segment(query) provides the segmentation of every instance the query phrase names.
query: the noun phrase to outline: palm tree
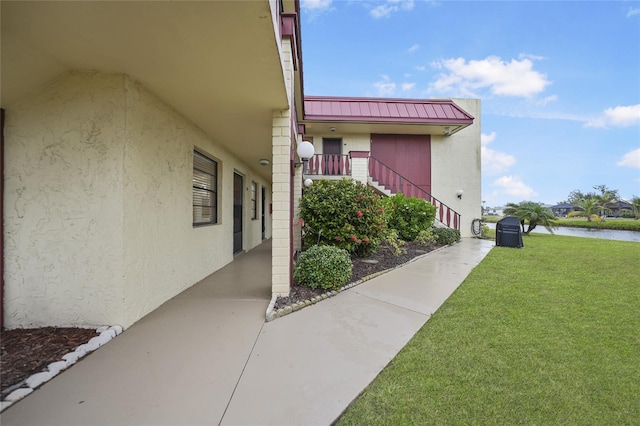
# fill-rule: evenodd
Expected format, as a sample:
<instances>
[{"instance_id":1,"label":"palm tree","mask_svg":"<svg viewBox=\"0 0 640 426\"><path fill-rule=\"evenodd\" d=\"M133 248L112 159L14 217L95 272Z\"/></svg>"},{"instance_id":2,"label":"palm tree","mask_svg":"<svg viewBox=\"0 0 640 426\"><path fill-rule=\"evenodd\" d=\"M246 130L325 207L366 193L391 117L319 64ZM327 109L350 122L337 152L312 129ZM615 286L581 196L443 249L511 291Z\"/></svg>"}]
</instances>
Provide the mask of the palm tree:
<instances>
[{"instance_id":1,"label":"palm tree","mask_svg":"<svg viewBox=\"0 0 640 426\"><path fill-rule=\"evenodd\" d=\"M553 212L549 208L545 207L538 203L527 201L523 201L518 204L514 203L508 203L504 210L505 214L517 216L519 218L522 228L524 234L527 235L539 225L544 226L551 234L557 226ZM529 224L525 232L525 223Z\"/></svg>"},{"instance_id":2,"label":"palm tree","mask_svg":"<svg viewBox=\"0 0 640 426\"><path fill-rule=\"evenodd\" d=\"M609 210L606 206L611 200L598 196L588 199L584 198L573 203L581 210L577 211L570 212L567 217L586 217L588 222L593 221L600 223L601 219L600 215L599 215L602 211Z\"/></svg>"},{"instance_id":3,"label":"palm tree","mask_svg":"<svg viewBox=\"0 0 640 426\"><path fill-rule=\"evenodd\" d=\"M640 219L640 197L634 195L631 201L632 206L635 216L636 219Z\"/></svg>"}]
</instances>

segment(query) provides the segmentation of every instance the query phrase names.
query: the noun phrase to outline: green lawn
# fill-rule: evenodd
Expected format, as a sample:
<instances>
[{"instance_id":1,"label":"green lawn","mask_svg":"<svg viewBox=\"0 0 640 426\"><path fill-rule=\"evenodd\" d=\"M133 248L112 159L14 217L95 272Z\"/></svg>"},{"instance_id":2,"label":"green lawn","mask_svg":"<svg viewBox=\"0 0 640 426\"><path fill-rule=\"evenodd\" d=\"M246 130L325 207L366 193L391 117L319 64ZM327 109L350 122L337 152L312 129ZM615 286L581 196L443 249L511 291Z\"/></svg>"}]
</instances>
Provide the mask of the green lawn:
<instances>
[{"instance_id":1,"label":"green lawn","mask_svg":"<svg viewBox=\"0 0 640 426\"><path fill-rule=\"evenodd\" d=\"M525 238L525 249L495 247L457 290L343 415L338 425L442 425L447 424L474 425L640 425L640 244L636 243L537 234Z\"/></svg>"}]
</instances>

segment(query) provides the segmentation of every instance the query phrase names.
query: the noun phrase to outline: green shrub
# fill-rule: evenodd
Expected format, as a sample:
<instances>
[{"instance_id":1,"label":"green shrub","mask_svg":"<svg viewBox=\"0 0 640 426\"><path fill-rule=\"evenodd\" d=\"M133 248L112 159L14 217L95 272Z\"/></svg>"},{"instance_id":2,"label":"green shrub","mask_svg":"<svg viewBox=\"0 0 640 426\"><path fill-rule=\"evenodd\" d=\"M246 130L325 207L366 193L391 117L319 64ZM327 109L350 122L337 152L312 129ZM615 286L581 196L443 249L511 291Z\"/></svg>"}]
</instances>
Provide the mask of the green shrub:
<instances>
[{"instance_id":1,"label":"green shrub","mask_svg":"<svg viewBox=\"0 0 640 426\"><path fill-rule=\"evenodd\" d=\"M394 229L389 229L383 240L383 247L391 250L394 255L398 256L402 254L406 253L406 249L401 247L406 243L398 237L398 231Z\"/></svg>"},{"instance_id":2,"label":"green shrub","mask_svg":"<svg viewBox=\"0 0 640 426\"><path fill-rule=\"evenodd\" d=\"M326 245L319 246L315 245L300 254L299 258L294 267L294 278L298 284L304 285L313 289L317 288L321 288L329 290L337 290L346 284L351 277L352 271L352 261L347 251L338 247Z\"/></svg>"},{"instance_id":3,"label":"green shrub","mask_svg":"<svg viewBox=\"0 0 640 426\"><path fill-rule=\"evenodd\" d=\"M435 244L437 243L437 239L435 234L434 233L432 228L431 228L424 230L420 231L415 239L415 243L416 242L423 245L430 245Z\"/></svg>"},{"instance_id":4,"label":"green shrub","mask_svg":"<svg viewBox=\"0 0 640 426\"><path fill-rule=\"evenodd\" d=\"M460 231L453 229L449 228L433 227L432 230L433 234L435 235L437 244L449 245L454 243L460 241Z\"/></svg>"},{"instance_id":5,"label":"green shrub","mask_svg":"<svg viewBox=\"0 0 640 426\"><path fill-rule=\"evenodd\" d=\"M423 199L415 197L407 198L403 193L399 193L384 200L385 211L387 212L387 226L398 231L400 238L407 241L414 241L421 232L431 228L435 220L436 208L427 201Z\"/></svg>"},{"instance_id":6,"label":"green shrub","mask_svg":"<svg viewBox=\"0 0 640 426\"><path fill-rule=\"evenodd\" d=\"M381 199L371 188L359 182L348 179L340 180L317 180L310 188L306 189L300 203L300 216L303 221L304 246L321 245L333 245L344 249L358 256L364 256L375 251L378 247L386 231L386 220Z\"/></svg>"}]
</instances>

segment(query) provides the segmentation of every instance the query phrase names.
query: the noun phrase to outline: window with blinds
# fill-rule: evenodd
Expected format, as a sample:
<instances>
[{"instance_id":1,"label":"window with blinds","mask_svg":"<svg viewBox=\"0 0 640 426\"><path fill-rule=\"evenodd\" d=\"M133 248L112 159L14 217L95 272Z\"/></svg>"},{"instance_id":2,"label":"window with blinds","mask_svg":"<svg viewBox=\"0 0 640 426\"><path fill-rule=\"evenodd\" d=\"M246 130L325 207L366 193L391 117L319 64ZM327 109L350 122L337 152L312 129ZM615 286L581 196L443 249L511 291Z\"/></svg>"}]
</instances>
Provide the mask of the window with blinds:
<instances>
[{"instance_id":1,"label":"window with blinds","mask_svg":"<svg viewBox=\"0 0 640 426\"><path fill-rule=\"evenodd\" d=\"M257 210L258 206L257 201L257 184L256 182L252 182L251 187L251 218L255 220L256 218L257 220Z\"/></svg>"},{"instance_id":2,"label":"window with blinds","mask_svg":"<svg viewBox=\"0 0 640 426\"><path fill-rule=\"evenodd\" d=\"M218 163L199 152L194 149L193 160L193 225L205 225L218 223L218 209L217 186Z\"/></svg>"}]
</instances>

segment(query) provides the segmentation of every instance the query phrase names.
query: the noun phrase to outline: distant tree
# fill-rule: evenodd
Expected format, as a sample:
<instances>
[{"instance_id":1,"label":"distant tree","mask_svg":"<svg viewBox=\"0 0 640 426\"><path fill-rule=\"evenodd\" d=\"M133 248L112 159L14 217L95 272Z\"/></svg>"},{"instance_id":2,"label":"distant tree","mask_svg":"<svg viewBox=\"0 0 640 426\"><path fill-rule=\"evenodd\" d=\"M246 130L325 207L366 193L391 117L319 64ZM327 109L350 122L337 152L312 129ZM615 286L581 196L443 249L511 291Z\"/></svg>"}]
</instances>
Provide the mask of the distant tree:
<instances>
[{"instance_id":1,"label":"distant tree","mask_svg":"<svg viewBox=\"0 0 640 426\"><path fill-rule=\"evenodd\" d=\"M605 185L597 185L593 187L593 188L600 192L594 198L598 200L600 206L599 215L604 218L609 211L610 213L612 208L615 201L619 200L618 190L613 190L609 188Z\"/></svg>"},{"instance_id":2,"label":"distant tree","mask_svg":"<svg viewBox=\"0 0 640 426\"><path fill-rule=\"evenodd\" d=\"M587 198L591 198L592 197L588 197L583 193L579 190L574 190L570 192L566 201L567 203L572 204L576 202L577 201Z\"/></svg>"},{"instance_id":3,"label":"distant tree","mask_svg":"<svg viewBox=\"0 0 640 426\"><path fill-rule=\"evenodd\" d=\"M631 202L634 214L636 219L640 219L640 197L634 195L631 201Z\"/></svg>"},{"instance_id":4,"label":"distant tree","mask_svg":"<svg viewBox=\"0 0 640 426\"><path fill-rule=\"evenodd\" d=\"M590 192L584 193L579 190L574 190L570 192L566 201L568 204L578 204L582 201L596 200L601 208L598 212L601 216L606 211L611 203L619 199L618 190L609 189L606 185L597 185L592 188L598 192Z\"/></svg>"},{"instance_id":5,"label":"distant tree","mask_svg":"<svg viewBox=\"0 0 640 426\"><path fill-rule=\"evenodd\" d=\"M519 203L508 203L505 207L504 214L516 216L519 218L523 233L527 235L539 225L544 226L551 234L557 226L553 212L548 208L539 203L528 201L523 201ZM525 224L528 225L525 231Z\"/></svg>"},{"instance_id":6,"label":"distant tree","mask_svg":"<svg viewBox=\"0 0 640 426\"><path fill-rule=\"evenodd\" d=\"M573 202L579 210L570 212L567 217L586 217L588 222L595 221L598 223L601 221L600 213L602 209L601 200L597 198L592 198L586 199L587 198Z\"/></svg>"},{"instance_id":7,"label":"distant tree","mask_svg":"<svg viewBox=\"0 0 640 426\"><path fill-rule=\"evenodd\" d=\"M619 199L619 197L618 190L613 190L609 188L605 185L595 185L597 186L592 187L600 192L599 196L604 199L615 200Z\"/></svg>"}]
</instances>

